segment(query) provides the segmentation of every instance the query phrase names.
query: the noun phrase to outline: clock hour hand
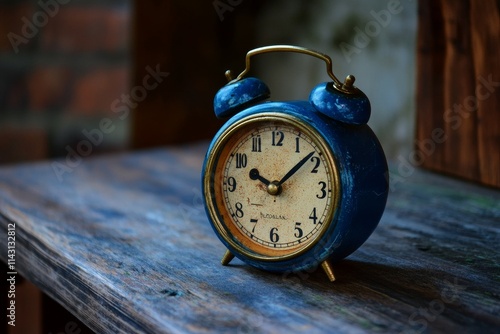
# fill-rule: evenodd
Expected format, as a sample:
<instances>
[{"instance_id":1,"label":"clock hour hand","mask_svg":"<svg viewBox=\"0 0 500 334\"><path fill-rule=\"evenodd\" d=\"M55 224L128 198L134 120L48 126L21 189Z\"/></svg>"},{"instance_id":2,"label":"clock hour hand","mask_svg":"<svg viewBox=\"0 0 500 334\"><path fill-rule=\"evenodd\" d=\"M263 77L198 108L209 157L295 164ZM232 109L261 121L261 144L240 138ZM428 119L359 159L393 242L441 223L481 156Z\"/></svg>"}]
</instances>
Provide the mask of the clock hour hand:
<instances>
[{"instance_id":1,"label":"clock hour hand","mask_svg":"<svg viewBox=\"0 0 500 334\"><path fill-rule=\"evenodd\" d=\"M254 168L250 171L249 175L252 180L258 180L262 182L263 184L267 186L266 191L271 195L276 196L280 194L281 192L281 188L277 181L270 182L270 181L260 175L258 169Z\"/></svg>"},{"instance_id":2,"label":"clock hour hand","mask_svg":"<svg viewBox=\"0 0 500 334\"><path fill-rule=\"evenodd\" d=\"M259 171L255 168L254 168L250 170L249 175L250 179L254 180L258 180L260 181L267 186L270 184L270 181L265 178L259 174Z\"/></svg>"},{"instance_id":3,"label":"clock hour hand","mask_svg":"<svg viewBox=\"0 0 500 334\"><path fill-rule=\"evenodd\" d=\"M313 151L310 153L301 160L278 182L278 186L280 186L285 182L301 168L310 158L314 155L315 151Z\"/></svg>"}]
</instances>

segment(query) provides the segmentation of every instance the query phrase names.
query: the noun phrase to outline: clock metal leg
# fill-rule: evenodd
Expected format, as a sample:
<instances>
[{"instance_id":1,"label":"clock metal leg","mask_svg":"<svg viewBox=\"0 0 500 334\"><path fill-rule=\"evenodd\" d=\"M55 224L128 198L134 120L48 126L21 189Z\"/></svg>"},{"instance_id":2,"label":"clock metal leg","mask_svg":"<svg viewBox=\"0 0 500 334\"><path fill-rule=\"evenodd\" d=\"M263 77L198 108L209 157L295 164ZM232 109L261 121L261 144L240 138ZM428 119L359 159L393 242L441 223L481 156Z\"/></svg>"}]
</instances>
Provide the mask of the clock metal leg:
<instances>
[{"instance_id":1,"label":"clock metal leg","mask_svg":"<svg viewBox=\"0 0 500 334\"><path fill-rule=\"evenodd\" d=\"M229 264L230 262L234 257L234 255L228 250L226 250L226 251L223 257L222 256L221 264L225 266Z\"/></svg>"},{"instance_id":2,"label":"clock metal leg","mask_svg":"<svg viewBox=\"0 0 500 334\"><path fill-rule=\"evenodd\" d=\"M326 260L322 262L321 265L329 280L332 282L336 280L331 263L327 260Z\"/></svg>"}]
</instances>

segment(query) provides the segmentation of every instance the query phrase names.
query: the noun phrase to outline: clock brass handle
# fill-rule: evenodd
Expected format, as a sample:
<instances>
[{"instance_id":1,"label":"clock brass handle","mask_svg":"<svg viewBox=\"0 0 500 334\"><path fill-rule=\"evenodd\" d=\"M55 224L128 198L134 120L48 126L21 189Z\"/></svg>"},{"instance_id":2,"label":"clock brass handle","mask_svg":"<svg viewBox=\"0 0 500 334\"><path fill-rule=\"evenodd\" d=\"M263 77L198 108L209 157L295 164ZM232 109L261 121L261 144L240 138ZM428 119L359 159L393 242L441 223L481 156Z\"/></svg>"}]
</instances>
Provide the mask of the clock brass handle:
<instances>
[{"instance_id":1,"label":"clock brass handle","mask_svg":"<svg viewBox=\"0 0 500 334\"><path fill-rule=\"evenodd\" d=\"M355 79L353 75L348 75L343 84L334 74L332 68L332 60L328 55L309 49L297 46L289 45L275 45L273 46L268 46L256 48L248 52L245 59L246 65L245 69L234 79L232 77L232 72L229 70L226 71L226 78L232 83L239 81L250 71L251 65L251 57L259 54L275 52L288 52L301 53L321 59L326 63L326 72L333 81L333 86L338 90L345 93L352 93L356 90L353 85Z\"/></svg>"}]
</instances>

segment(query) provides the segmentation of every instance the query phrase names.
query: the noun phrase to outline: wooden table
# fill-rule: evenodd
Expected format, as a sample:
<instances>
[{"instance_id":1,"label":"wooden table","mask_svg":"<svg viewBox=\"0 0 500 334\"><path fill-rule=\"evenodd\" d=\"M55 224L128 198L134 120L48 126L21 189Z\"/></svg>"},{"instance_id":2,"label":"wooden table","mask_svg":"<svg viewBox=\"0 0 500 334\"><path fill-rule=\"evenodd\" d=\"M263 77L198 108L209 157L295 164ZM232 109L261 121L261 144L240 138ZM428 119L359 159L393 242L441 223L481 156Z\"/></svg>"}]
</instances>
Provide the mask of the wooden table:
<instances>
[{"instance_id":1,"label":"wooden table","mask_svg":"<svg viewBox=\"0 0 500 334\"><path fill-rule=\"evenodd\" d=\"M58 179L50 162L0 168L0 219L2 259L6 263L7 229L15 223L15 270L61 304L96 332L157 333L211 332L224 333L328 333L337 332L492 333L500 331L500 275L499 262L500 192L395 164L391 191L385 213L376 231L358 251L335 266L337 281L331 284L321 270L283 275L258 271L235 259L228 268L218 264L225 250L209 226L202 204L200 189L200 170L206 144L126 154L88 158Z\"/></svg>"}]
</instances>

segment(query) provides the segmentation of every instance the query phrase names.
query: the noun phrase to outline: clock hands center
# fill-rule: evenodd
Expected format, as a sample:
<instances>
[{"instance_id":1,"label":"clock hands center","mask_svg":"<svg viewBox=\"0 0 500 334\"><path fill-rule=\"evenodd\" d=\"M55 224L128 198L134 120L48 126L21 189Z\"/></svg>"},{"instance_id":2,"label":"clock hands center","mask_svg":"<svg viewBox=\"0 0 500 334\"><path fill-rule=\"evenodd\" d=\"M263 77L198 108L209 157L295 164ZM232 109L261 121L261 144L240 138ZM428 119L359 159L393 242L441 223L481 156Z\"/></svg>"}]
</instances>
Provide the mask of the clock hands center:
<instances>
[{"instance_id":1,"label":"clock hands center","mask_svg":"<svg viewBox=\"0 0 500 334\"><path fill-rule=\"evenodd\" d=\"M255 168L254 168L250 170L249 175L250 179L254 180L258 180L267 186L267 192L271 195L276 196L274 195L279 195L281 192L281 188L278 183L278 181L275 181L271 182L264 177L260 175L259 171Z\"/></svg>"},{"instance_id":2,"label":"clock hands center","mask_svg":"<svg viewBox=\"0 0 500 334\"><path fill-rule=\"evenodd\" d=\"M254 168L250 170L249 175L250 179L254 180L258 180L267 186L267 192L271 195L275 196L280 194L282 191L282 184L286 181L298 171L312 156L315 152L313 151L302 159L290 170L285 175L280 181L272 181L272 182L268 180L264 177L260 175L258 169Z\"/></svg>"}]
</instances>

